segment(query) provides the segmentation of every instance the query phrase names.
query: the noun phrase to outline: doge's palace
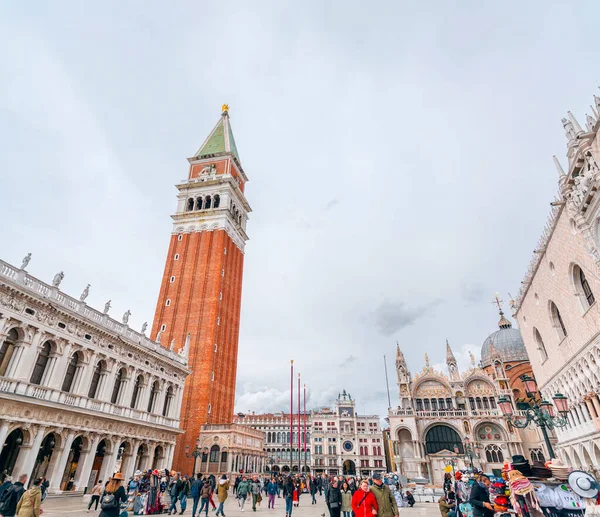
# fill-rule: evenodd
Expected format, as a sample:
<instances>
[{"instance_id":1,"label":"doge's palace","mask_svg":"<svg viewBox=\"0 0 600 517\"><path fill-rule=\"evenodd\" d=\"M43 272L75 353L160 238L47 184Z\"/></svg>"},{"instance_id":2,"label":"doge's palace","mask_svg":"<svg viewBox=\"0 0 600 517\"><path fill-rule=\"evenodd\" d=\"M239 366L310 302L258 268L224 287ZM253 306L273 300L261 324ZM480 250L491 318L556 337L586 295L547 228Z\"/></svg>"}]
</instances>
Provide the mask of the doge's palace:
<instances>
[{"instance_id":1,"label":"doge's palace","mask_svg":"<svg viewBox=\"0 0 600 517\"><path fill-rule=\"evenodd\" d=\"M64 273L57 273L50 286L25 272L30 259L28 255L19 269L0 260L0 445L0 470L16 476L25 473L31 478L45 475L49 479L51 492L80 491L120 470L126 478L139 469L171 467L176 438L179 434L179 413L184 382L189 373L187 366L187 343L178 351L165 348L145 336L146 324L139 333L128 327L129 311L124 314L120 323L109 316L110 301L101 312L86 305L89 285L77 300L59 290Z\"/></svg>"}]
</instances>

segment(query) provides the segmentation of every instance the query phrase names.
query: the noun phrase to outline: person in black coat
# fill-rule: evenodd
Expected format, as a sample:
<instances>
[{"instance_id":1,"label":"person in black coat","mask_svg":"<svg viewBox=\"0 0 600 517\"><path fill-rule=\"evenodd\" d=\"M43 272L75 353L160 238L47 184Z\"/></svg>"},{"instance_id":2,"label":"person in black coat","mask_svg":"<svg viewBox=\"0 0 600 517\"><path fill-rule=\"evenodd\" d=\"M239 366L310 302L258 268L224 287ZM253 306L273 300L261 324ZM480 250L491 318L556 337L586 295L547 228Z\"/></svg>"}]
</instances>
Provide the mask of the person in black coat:
<instances>
[{"instance_id":1,"label":"person in black coat","mask_svg":"<svg viewBox=\"0 0 600 517\"><path fill-rule=\"evenodd\" d=\"M478 483L475 484L471 490L469 502L472 505L474 517L494 517L494 508L490 501L489 488L491 481L487 476L483 475L479 479Z\"/></svg>"},{"instance_id":2,"label":"person in black coat","mask_svg":"<svg viewBox=\"0 0 600 517\"><path fill-rule=\"evenodd\" d=\"M330 513L330 517L340 517L341 511L341 503L342 499L340 490L338 484L337 478L334 478L326 493L326 503Z\"/></svg>"}]
</instances>

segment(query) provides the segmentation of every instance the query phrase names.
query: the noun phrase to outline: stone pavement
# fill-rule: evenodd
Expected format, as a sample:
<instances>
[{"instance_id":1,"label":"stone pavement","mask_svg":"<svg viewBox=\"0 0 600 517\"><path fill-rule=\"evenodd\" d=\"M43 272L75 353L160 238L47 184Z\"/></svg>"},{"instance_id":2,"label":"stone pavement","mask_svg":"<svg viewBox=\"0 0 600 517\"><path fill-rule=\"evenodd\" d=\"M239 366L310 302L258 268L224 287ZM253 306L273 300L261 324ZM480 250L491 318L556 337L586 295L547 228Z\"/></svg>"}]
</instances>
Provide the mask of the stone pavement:
<instances>
[{"instance_id":1,"label":"stone pavement","mask_svg":"<svg viewBox=\"0 0 600 517\"><path fill-rule=\"evenodd\" d=\"M65 498L49 498L42 505L44 512L42 517L71 517L98 516L100 509L96 512L92 509L88 515L87 510L87 504L79 497L69 497ZM246 502L245 511L241 512L234 497L230 496L225 504L225 513L227 517L258 516L267 517L271 515L275 517L285 517L285 503L283 498L276 499L275 510L267 509L267 498L264 498L260 509L254 514L251 503ZM310 505L310 495L304 494L301 498L299 507L293 509L293 517L323 517L330 517L322 497L317 496L318 505ZM437 504L429 503L419 503L413 508L401 508L401 517L439 517L439 512ZM189 498L187 510L183 515L191 516L192 503ZM214 512L209 510L209 517L214 517ZM134 514L129 512L130 517Z\"/></svg>"}]
</instances>

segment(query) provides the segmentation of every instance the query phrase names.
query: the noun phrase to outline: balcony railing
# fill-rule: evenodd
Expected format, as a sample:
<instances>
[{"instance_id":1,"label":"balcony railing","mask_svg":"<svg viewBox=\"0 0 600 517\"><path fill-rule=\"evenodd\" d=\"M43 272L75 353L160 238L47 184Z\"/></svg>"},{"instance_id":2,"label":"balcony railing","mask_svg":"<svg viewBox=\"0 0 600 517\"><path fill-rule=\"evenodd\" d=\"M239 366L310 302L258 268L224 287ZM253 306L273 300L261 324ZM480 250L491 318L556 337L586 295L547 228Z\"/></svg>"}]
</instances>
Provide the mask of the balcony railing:
<instances>
[{"instance_id":1,"label":"balcony railing","mask_svg":"<svg viewBox=\"0 0 600 517\"><path fill-rule=\"evenodd\" d=\"M22 270L0 260L0 276L19 286L22 290L32 292L36 295L44 297L78 315L80 319L87 320L92 324L119 336L125 341L128 341L159 354L170 360L183 366L187 365L187 359L169 350L140 333L133 330L129 327L90 307L84 302L71 297L61 292L58 288L46 284Z\"/></svg>"},{"instance_id":2,"label":"balcony railing","mask_svg":"<svg viewBox=\"0 0 600 517\"><path fill-rule=\"evenodd\" d=\"M494 417L502 417L501 412L497 409L490 409L460 410L456 409L431 411L433 410L415 410L411 408L407 408L403 409L390 410L390 416L418 416L422 418L442 418L457 417L461 418L468 417L483 417L487 418Z\"/></svg>"},{"instance_id":3,"label":"balcony railing","mask_svg":"<svg viewBox=\"0 0 600 517\"><path fill-rule=\"evenodd\" d=\"M0 379L0 392L15 394L40 400L61 404L72 407L84 409L106 415L115 415L143 422L147 422L168 427L175 428L179 428L179 420L164 416L150 413L129 407L120 406L107 402L89 398L85 396L63 392L57 389L30 384L26 382L12 379Z\"/></svg>"}]
</instances>

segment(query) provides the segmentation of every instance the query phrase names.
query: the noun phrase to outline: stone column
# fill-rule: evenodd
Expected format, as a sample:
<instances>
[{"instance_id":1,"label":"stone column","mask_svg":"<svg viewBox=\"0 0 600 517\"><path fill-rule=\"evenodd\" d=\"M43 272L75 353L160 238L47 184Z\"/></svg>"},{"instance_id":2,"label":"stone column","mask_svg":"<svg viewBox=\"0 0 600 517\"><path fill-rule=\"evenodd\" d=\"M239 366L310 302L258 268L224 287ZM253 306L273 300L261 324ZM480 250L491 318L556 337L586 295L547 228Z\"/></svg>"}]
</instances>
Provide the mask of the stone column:
<instances>
[{"instance_id":1,"label":"stone column","mask_svg":"<svg viewBox=\"0 0 600 517\"><path fill-rule=\"evenodd\" d=\"M596 415L596 417L600 417L600 401L598 400L598 396L595 392L591 395L591 399Z\"/></svg>"},{"instance_id":2,"label":"stone column","mask_svg":"<svg viewBox=\"0 0 600 517\"><path fill-rule=\"evenodd\" d=\"M77 434L73 431L69 431L64 443L62 450L55 452L60 454L58 461L56 462L53 471L49 472L47 477L50 482L49 492L56 493L60 491L60 486L70 452L71 446Z\"/></svg>"},{"instance_id":3,"label":"stone column","mask_svg":"<svg viewBox=\"0 0 600 517\"><path fill-rule=\"evenodd\" d=\"M21 446L18 458L14 470L17 476L23 474L27 474L28 478L31 476L38 454L42 442L46 431L46 426L39 426L37 429L29 447L25 447Z\"/></svg>"},{"instance_id":4,"label":"stone column","mask_svg":"<svg viewBox=\"0 0 600 517\"><path fill-rule=\"evenodd\" d=\"M82 396L87 396L95 368L98 355L98 353L94 351L87 365L82 365L77 368L76 376L74 380L72 392Z\"/></svg>"},{"instance_id":5,"label":"stone column","mask_svg":"<svg viewBox=\"0 0 600 517\"><path fill-rule=\"evenodd\" d=\"M53 368L51 374L48 378L48 386L55 389L59 390L61 389L67 365L70 359L71 351L72 347L72 343L69 342L64 345L64 349L62 355L58 356L53 363Z\"/></svg>"},{"instance_id":6,"label":"stone column","mask_svg":"<svg viewBox=\"0 0 600 517\"><path fill-rule=\"evenodd\" d=\"M9 433L8 433L10 425L9 421L3 420L0 424L0 453L4 445L5 441Z\"/></svg>"},{"instance_id":7,"label":"stone column","mask_svg":"<svg viewBox=\"0 0 600 517\"><path fill-rule=\"evenodd\" d=\"M133 468L131 465L134 461L133 451L135 447L135 441L128 439L121 439L119 445L125 441L129 442L130 448L130 452L126 452L124 451L121 458L121 462L120 471L123 475L124 478L128 480L129 478L125 476L125 473L130 471L133 472Z\"/></svg>"},{"instance_id":8,"label":"stone column","mask_svg":"<svg viewBox=\"0 0 600 517\"><path fill-rule=\"evenodd\" d=\"M585 402L590 419L598 418L596 417L599 415L597 415L593 404L591 399L589 397L585 399Z\"/></svg>"},{"instance_id":9,"label":"stone column","mask_svg":"<svg viewBox=\"0 0 600 517\"><path fill-rule=\"evenodd\" d=\"M94 434L90 439L90 447L80 456L76 472L74 478L74 484L77 490L82 490L87 488L88 482L94 461L98 445L100 441L100 436Z\"/></svg>"},{"instance_id":10,"label":"stone column","mask_svg":"<svg viewBox=\"0 0 600 517\"><path fill-rule=\"evenodd\" d=\"M118 455L118 450L121 442L117 442L111 441L112 445L110 454L104 456L98 479L106 482L114 473Z\"/></svg>"},{"instance_id":11,"label":"stone column","mask_svg":"<svg viewBox=\"0 0 600 517\"><path fill-rule=\"evenodd\" d=\"M136 406L139 411L147 412L152 386L152 382L147 379L145 383L141 388L140 392L138 395L138 400Z\"/></svg>"},{"instance_id":12,"label":"stone column","mask_svg":"<svg viewBox=\"0 0 600 517\"><path fill-rule=\"evenodd\" d=\"M136 440L133 447L130 461L128 462L126 471L122 471L124 479L128 480L133 474L135 472L138 452L142 442Z\"/></svg>"},{"instance_id":13,"label":"stone column","mask_svg":"<svg viewBox=\"0 0 600 517\"><path fill-rule=\"evenodd\" d=\"M106 376L102 382L101 390L99 386L98 392L97 399L101 400L105 402L110 402L114 385L117 375L119 369L117 363L113 363L112 366L108 366L108 371L106 372Z\"/></svg>"},{"instance_id":14,"label":"stone column","mask_svg":"<svg viewBox=\"0 0 600 517\"><path fill-rule=\"evenodd\" d=\"M24 342L23 346L19 347L20 351L18 358L18 360L13 361L13 365L11 365L11 371L7 373L7 377L22 380L28 381L33 370L39 350L39 344L45 336L44 332L37 329L30 342ZM13 359L17 359L14 355Z\"/></svg>"}]
</instances>

